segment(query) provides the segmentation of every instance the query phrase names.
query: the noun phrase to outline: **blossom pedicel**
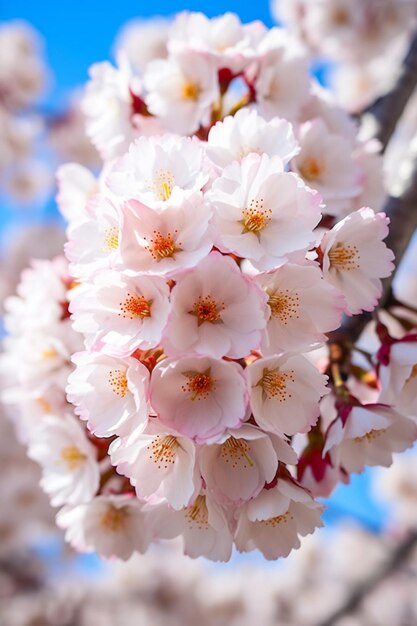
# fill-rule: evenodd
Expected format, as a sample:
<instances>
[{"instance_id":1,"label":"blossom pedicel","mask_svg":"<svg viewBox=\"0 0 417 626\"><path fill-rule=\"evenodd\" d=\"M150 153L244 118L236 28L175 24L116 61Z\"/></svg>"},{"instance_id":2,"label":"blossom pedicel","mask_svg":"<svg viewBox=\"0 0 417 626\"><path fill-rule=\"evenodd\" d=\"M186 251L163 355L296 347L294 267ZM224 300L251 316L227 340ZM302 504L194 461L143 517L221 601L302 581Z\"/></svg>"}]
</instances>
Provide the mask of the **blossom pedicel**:
<instances>
[{"instance_id":1,"label":"blossom pedicel","mask_svg":"<svg viewBox=\"0 0 417 626\"><path fill-rule=\"evenodd\" d=\"M6 397L21 408L20 430L29 445L29 453L43 468L42 484L59 510L57 522L77 549L125 559L158 539L182 536L185 554L228 561L234 544L239 551L260 550L268 560L286 555L320 524L321 506L314 498L366 464L388 463L392 452L409 447L417 434L412 420L372 398L361 403L329 377L330 369L320 364L313 349L324 346L329 332L339 328L342 315L373 309L381 293L381 279L392 271L392 255L383 242L388 222L384 215L356 205L367 184L366 168L355 154L366 149L346 115L321 94L309 78L301 50L280 28L269 31L259 23L243 25L231 14L211 20L200 14L183 13L164 32L165 40L142 54L135 68L121 52L119 69L106 64L94 66L84 103L88 131L105 162L98 180L76 163L60 168L58 202L68 222L67 260L38 263L24 274L17 296L8 302L5 368L16 377ZM384 372L386 402L392 402L393 384ZM319 156L314 148L317 132L324 136ZM402 354L393 350L391 371Z\"/></svg>"}]
</instances>

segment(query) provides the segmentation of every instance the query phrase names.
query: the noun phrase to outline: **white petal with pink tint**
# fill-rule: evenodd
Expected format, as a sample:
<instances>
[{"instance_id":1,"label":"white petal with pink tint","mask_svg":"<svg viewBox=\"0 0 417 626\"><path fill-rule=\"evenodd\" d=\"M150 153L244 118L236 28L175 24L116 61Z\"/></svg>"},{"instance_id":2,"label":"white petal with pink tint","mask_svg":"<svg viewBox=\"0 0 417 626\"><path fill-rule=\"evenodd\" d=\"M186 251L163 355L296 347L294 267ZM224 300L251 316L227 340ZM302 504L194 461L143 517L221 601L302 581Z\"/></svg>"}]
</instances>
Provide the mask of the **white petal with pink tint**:
<instances>
[{"instance_id":1,"label":"white petal with pink tint","mask_svg":"<svg viewBox=\"0 0 417 626\"><path fill-rule=\"evenodd\" d=\"M128 476L139 498L149 499L153 502L157 499L164 500L175 509L180 509L188 505L193 496L201 488L201 480L196 465L196 446L191 440L168 429L156 419L150 419L146 428L141 432L115 440L111 445L109 451L113 463L117 468L118 473Z\"/></svg>"},{"instance_id":2,"label":"white petal with pink tint","mask_svg":"<svg viewBox=\"0 0 417 626\"><path fill-rule=\"evenodd\" d=\"M206 151L209 158L218 168L222 169L234 161L240 161L250 153L265 154L271 157L278 156L285 164L300 151L294 136L291 124L284 119L275 117L268 122L254 109L243 108L233 116L228 116L213 126L209 133Z\"/></svg>"},{"instance_id":3,"label":"white petal with pink tint","mask_svg":"<svg viewBox=\"0 0 417 626\"><path fill-rule=\"evenodd\" d=\"M321 200L319 195L305 186L301 179L294 174L283 171L283 165L278 156L270 158L266 155L249 154L241 163L235 162L225 168L220 177L214 181L211 191L207 195L214 212L214 225L217 230L216 246L223 252L231 252L250 261L257 269L266 270L271 269L285 262L289 254L298 251L305 251L315 239L313 232L321 217L320 207Z\"/></svg>"},{"instance_id":4,"label":"white petal with pink tint","mask_svg":"<svg viewBox=\"0 0 417 626\"><path fill-rule=\"evenodd\" d=\"M151 404L163 424L186 436L201 442L221 436L227 428L236 427L243 421L246 415L247 399L247 390L242 368L237 364L207 357L189 357L178 359L164 359L153 370L151 380Z\"/></svg>"},{"instance_id":5,"label":"white petal with pink tint","mask_svg":"<svg viewBox=\"0 0 417 626\"><path fill-rule=\"evenodd\" d=\"M213 244L213 238L209 225L211 211L203 200L202 193L197 193L183 199L179 205L170 204L161 211L155 210L139 202L132 200L123 205L123 225L120 244L121 257L126 267L137 272L161 275L171 275L185 268L195 266L203 257L208 254Z\"/></svg>"},{"instance_id":6,"label":"white petal with pink tint","mask_svg":"<svg viewBox=\"0 0 417 626\"><path fill-rule=\"evenodd\" d=\"M314 264L299 265L288 263L274 271L257 275L254 279L259 286L264 289L268 297L269 318L261 347L264 354L268 355L282 351L299 350L317 343L324 343L327 339L325 334L339 327L342 313L345 307L345 301L344 296L325 280L319 268Z\"/></svg>"},{"instance_id":7,"label":"white petal with pink tint","mask_svg":"<svg viewBox=\"0 0 417 626\"><path fill-rule=\"evenodd\" d=\"M116 434L127 434L143 426L148 417L148 393L149 373L146 367L136 359L128 357L122 359L95 352L84 352L73 355L72 360L77 366L68 378L67 395L68 401L76 406L76 412L82 419L87 421L89 429L99 437L107 437Z\"/></svg>"},{"instance_id":8,"label":"white petal with pink tint","mask_svg":"<svg viewBox=\"0 0 417 626\"><path fill-rule=\"evenodd\" d=\"M372 311L377 304L382 291L381 279L389 276L394 269L392 252L382 241L388 234L389 219L382 213L375 214L371 208L363 208L346 217L325 234L320 245L323 253L323 276L346 296L348 314L357 314L364 310Z\"/></svg>"},{"instance_id":9,"label":"white petal with pink tint","mask_svg":"<svg viewBox=\"0 0 417 626\"><path fill-rule=\"evenodd\" d=\"M77 550L83 552L95 552L106 560L114 557L126 560L135 552L144 553L150 545L150 530L146 513L141 502L135 497L127 495L99 495L87 503L76 506L64 506L57 515L56 521L58 526L65 530L65 539Z\"/></svg>"},{"instance_id":10,"label":"white petal with pink tint","mask_svg":"<svg viewBox=\"0 0 417 626\"><path fill-rule=\"evenodd\" d=\"M102 194L97 194L91 197L86 207L86 214L84 219L75 224L68 234L69 239L65 246L66 255L70 263L70 272L73 277L86 279L95 275L99 270L113 268L119 263L119 244L121 220L121 214L118 208L106 197Z\"/></svg>"},{"instance_id":11,"label":"white petal with pink tint","mask_svg":"<svg viewBox=\"0 0 417 626\"><path fill-rule=\"evenodd\" d=\"M149 137L142 137L130 145L128 152L113 164L107 177L107 183L112 192L123 200L136 199L150 207L164 209L169 203L180 204L184 198L191 196L202 189L208 179L208 174L205 170L203 144L195 139L166 134L161 136Z\"/></svg>"},{"instance_id":12,"label":"white petal with pink tint","mask_svg":"<svg viewBox=\"0 0 417 626\"><path fill-rule=\"evenodd\" d=\"M238 504L254 497L259 493L266 483L271 482L275 476L278 466L278 459L287 462L296 462L296 454L283 438L279 443L279 455L275 449L273 439L278 439L274 435L270 436L251 424L243 424L238 430L230 429L214 444L202 446L199 452L199 459L202 475L209 490L213 492L219 501Z\"/></svg>"},{"instance_id":13,"label":"white petal with pink tint","mask_svg":"<svg viewBox=\"0 0 417 626\"><path fill-rule=\"evenodd\" d=\"M254 417L258 425L268 432L290 435L307 432L316 422L319 415L319 399L329 391L326 387L327 377L323 375L302 355L290 355L278 355L259 359L247 366L246 373L251 389L251 406Z\"/></svg>"},{"instance_id":14,"label":"white petal with pink tint","mask_svg":"<svg viewBox=\"0 0 417 626\"><path fill-rule=\"evenodd\" d=\"M239 516L235 538L235 542L239 551L246 552L256 549L260 550L267 560L288 556L292 550L300 547L300 537L313 533L316 528L323 525L321 521L322 505L314 501L308 491L290 479L278 478L277 484L274 488L262 491L257 497L246 504L238 511Z\"/></svg>"},{"instance_id":15,"label":"white petal with pink tint","mask_svg":"<svg viewBox=\"0 0 417 626\"><path fill-rule=\"evenodd\" d=\"M185 554L193 558L202 556L215 561L228 561L231 555L233 543L233 537L230 531L225 509L211 497L209 493L202 492L196 498L193 503L179 511L174 510L162 505L152 509L149 514L153 530L156 537L169 539L181 535L183 540Z\"/></svg>"},{"instance_id":16,"label":"white petal with pink tint","mask_svg":"<svg viewBox=\"0 0 417 626\"><path fill-rule=\"evenodd\" d=\"M137 349L147 349L155 347L159 344L169 313L169 290L164 280L158 277L144 276L130 277L114 272L105 272L96 277L94 283L83 285L71 302L70 309L74 322L74 329L86 335L86 345L94 350L101 350L110 355L123 357L131 354Z\"/></svg>"},{"instance_id":17,"label":"white petal with pink tint","mask_svg":"<svg viewBox=\"0 0 417 626\"><path fill-rule=\"evenodd\" d=\"M193 352L218 358L225 356L236 358L246 357L253 349L259 348L262 331L266 324L266 296L252 281L243 275L234 260L213 252L199 263L197 267L180 277L171 294L172 312L164 334L163 343L169 355L179 355Z\"/></svg>"}]
</instances>

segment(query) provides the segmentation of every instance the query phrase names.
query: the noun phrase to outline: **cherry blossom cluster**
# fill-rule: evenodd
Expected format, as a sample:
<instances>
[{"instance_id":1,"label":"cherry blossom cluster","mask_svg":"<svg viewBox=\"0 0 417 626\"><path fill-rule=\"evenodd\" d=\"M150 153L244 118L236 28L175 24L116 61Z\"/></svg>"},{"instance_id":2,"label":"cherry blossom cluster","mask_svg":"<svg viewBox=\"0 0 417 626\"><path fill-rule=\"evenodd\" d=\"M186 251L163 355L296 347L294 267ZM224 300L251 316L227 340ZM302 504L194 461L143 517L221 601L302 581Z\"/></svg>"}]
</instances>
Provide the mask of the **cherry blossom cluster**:
<instances>
[{"instance_id":1,"label":"cherry blossom cluster","mask_svg":"<svg viewBox=\"0 0 417 626\"><path fill-rule=\"evenodd\" d=\"M41 36L30 24L22 21L0 22L0 192L15 203L29 206L42 204L52 192L54 160L62 161L75 160L90 167L100 164L100 160L95 149L86 135L84 116L80 107L80 97L75 93L71 95L71 100L59 114L43 110L42 99L47 88L51 73L45 58Z\"/></svg>"},{"instance_id":2,"label":"cherry blossom cluster","mask_svg":"<svg viewBox=\"0 0 417 626\"><path fill-rule=\"evenodd\" d=\"M106 162L98 177L75 162L60 168L58 203L68 223L65 262L39 263L25 273L16 298L9 299L5 367L17 380L8 397L22 408L21 425L29 444L29 453L43 468L42 484L59 510L56 521L76 549L127 559L134 551L144 552L151 542L181 536L186 554L228 561L234 544L241 553L259 549L268 560L285 556L319 525L322 506L315 498L368 465L391 463L392 453L410 447L417 436L414 415L404 412L370 372L352 366L354 382L366 379L364 392L345 380L338 357L324 349L328 333L339 328L342 317L374 310L382 292L381 280L393 272L393 255L384 242L390 220L379 209L383 193L379 158L374 146L360 142L355 125L309 78L306 59L282 29L268 30L258 23L242 25L234 14L210 20L203 15L184 13L162 31L158 46L148 32L150 45L135 65L122 53L118 70L107 64L94 65L84 104L89 133Z\"/></svg>"},{"instance_id":3,"label":"cherry blossom cluster","mask_svg":"<svg viewBox=\"0 0 417 626\"><path fill-rule=\"evenodd\" d=\"M335 66L331 68L331 82L340 102L349 109L358 111L389 89L398 67L406 53L410 36L417 23L417 0L290 0L283 2L272 0L271 5L272 11L277 20L283 22L312 55L335 62Z\"/></svg>"},{"instance_id":4,"label":"cherry blossom cluster","mask_svg":"<svg viewBox=\"0 0 417 626\"><path fill-rule=\"evenodd\" d=\"M19 22L0 22L0 185L6 189L10 195L23 199L31 198L50 185L51 176L47 169L35 155L35 145L43 131L43 119L30 111L45 86L47 71L40 52L40 44L37 34L28 24Z\"/></svg>"}]
</instances>

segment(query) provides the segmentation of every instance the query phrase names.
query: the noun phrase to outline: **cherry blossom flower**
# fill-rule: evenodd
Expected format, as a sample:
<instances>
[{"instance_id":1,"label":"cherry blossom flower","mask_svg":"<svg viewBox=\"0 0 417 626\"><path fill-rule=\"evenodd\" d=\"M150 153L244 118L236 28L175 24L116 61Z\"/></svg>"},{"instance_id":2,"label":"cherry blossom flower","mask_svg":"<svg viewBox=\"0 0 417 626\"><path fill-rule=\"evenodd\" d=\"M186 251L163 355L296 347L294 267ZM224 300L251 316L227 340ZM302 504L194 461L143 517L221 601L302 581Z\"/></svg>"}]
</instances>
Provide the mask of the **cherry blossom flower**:
<instances>
[{"instance_id":1,"label":"cherry blossom flower","mask_svg":"<svg viewBox=\"0 0 417 626\"><path fill-rule=\"evenodd\" d=\"M381 294L382 284L380 279L389 276L393 269L393 252L381 241L387 236L389 219L382 213L375 214L370 208L363 208L346 217L325 234L320 245L323 253L323 276L346 296L348 314L357 314L364 310L372 311L376 305Z\"/></svg>"},{"instance_id":2,"label":"cherry blossom flower","mask_svg":"<svg viewBox=\"0 0 417 626\"><path fill-rule=\"evenodd\" d=\"M84 504L73 506L67 505L58 512L56 525L65 530L65 538L73 547L82 552L96 552L103 558L117 557L125 561L135 552L144 553L150 544L149 528L143 506L136 498L129 496L101 495Z\"/></svg>"},{"instance_id":3,"label":"cherry blossom flower","mask_svg":"<svg viewBox=\"0 0 417 626\"><path fill-rule=\"evenodd\" d=\"M291 173L284 172L282 162L278 157L270 158L266 155L251 154L240 163L233 163L225 168L222 174L213 184L211 192L207 194L214 210L214 223L218 232L216 244L222 252L231 252L241 257L248 259L259 269L270 269L285 262L290 253L306 249L314 239L312 231L320 219L320 195L306 187L300 178Z\"/></svg>"},{"instance_id":4,"label":"cherry blossom flower","mask_svg":"<svg viewBox=\"0 0 417 626\"><path fill-rule=\"evenodd\" d=\"M169 276L174 275L185 268L194 266L209 253L213 244L213 237L209 224L211 213L204 202L201 194L196 194L183 200L178 206L169 205L160 212L133 200L123 206L124 222L120 239L120 252L123 262L131 269L138 272Z\"/></svg>"},{"instance_id":5,"label":"cherry blossom flower","mask_svg":"<svg viewBox=\"0 0 417 626\"><path fill-rule=\"evenodd\" d=\"M247 28L242 25L237 15L229 13L210 19L201 13L194 13L184 12L179 14L174 22L169 39L169 50L174 53L193 50L200 53L200 55L211 59L219 70L227 68L236 74L242 71L254 54L251 38Z\"/></svg>"},{"instance_id":6,"label":"cherry blossom flower","mask_svg":"<svg viewBox=\"0 0 417 626\"><path fill-rule=\"evenodd\" d=\"M307 185L310 185L320 193L326 206L325 212L332 215L345 215L352 207L352 201L361 192L362 172L358 164L353 157L353 147L348 139L342 135L331 133L322 119L315 119L302 125L299 132L299 138L301 151L292 161L293 168L303 179Z\"/></svg>"},{"instance_id":7,"label":"cherry blossom flower","mask_svg":"<svg viewBox=\"0 0 417 626\"><path fill-rule=\"evenodd\" d=\"M336 467L342 467L349 473L361 473L366 465L372 465L389 466L392 462L392 453L401 452L412 446L417 436L417 432L415 423L384 404L366 404L366 405L351 406L344 424L341 419L336 419L328 429L324 454L329 452L333 463Z\"/></svg>"},{"instance_id":8,"label":"cherry blossom flower","mask_svg":"<svg viewBox=\"0 0 417 626\"><path fill-rule=\"evenodd\" d=\"M171 299L172 311L164 333L163 343L169 355L195 353L219 358L225 356L233 358L241 358L260 346L261 330L265 327L266 321L265 303L267 298L251 281L244 277L235 261L214 252L200 262L197 267L180 277L172 292Z\"/></svg>"},{"instance_id":9,"label":"cherry blossom flower","mask_svg":"<svg viewBox=\"0 0 417 626\"><path fill-rule=\"evenodd\" d=\"M199 462L202 474L209 491L214 493L219 502L240 504L258 495L266 483L272 482L278 468L278 460L288 463L296 463L297 458L295 453L284 439L268 435L256 427L250 424L244 424L238 430L230 429L214 444L201 447L199 453Z\"/></svg>"},{"instance_id":10,"label":"cherry blossom flower","mask_svg":"<svg viewBox=\"0 0 417 626\"><path fill-rule=\"evenodd\" d=\"M264 430L281 435L293 435L297 433L306 432L316 423L319 413L319 399L328 392L326 385L327 377L320 373L304 356L288 354L261 358L248 365L246 371L251 390L251 408L257 424Z\"/></svg>"},{"instance_id":11,"label":"cherry blossom flower","mask_svg":"<svg viewBox=\"0 0 417 626\"><path fill-rule=\"evenodd\" d=\"M112 268L118 265L119 259L119 249L121 218L120 210L111 200L102 194L96 194L88 201L85 218L73 226L68 233L69 238L65 248L66 255L70 263L70 273L76 278L85 278L93 276L100 270Z\"/></svg>"},{"instance_id":12,"label":"cherry blossom flower","mask_svg":"<svg viewBox=\"0 0 417 626\"><path fill-rule=\"evenodd\" d=\"M77 414L84 420L88 422L89 429L99 437L106 437L116 434L128 434L133 430L140 428L148 419L148 406L147 401L149 377L149 372L145 366L136 359L128 357L121 359L98 353L81 352L73 355L72 361L77 366L68 378L68 384L66 389L68 401L75 405Z\"/></svg>"},{"instance_id":13,"label":"cherry blossom flower","mask_svg":"<svg viewBox=\"0 0 417 626\"><path fill-rule=\"evenodd\" d=\"M299 350L316 343L324 343L327 339L324 334L339 327L342 313L345 307L344 296L324 280L322 274L316 265L299 265L288 263L272 272L256 275L254 281L264 289L268 297L268 305L270 313L263 341L261 346L263 354L267 355L290 350Z\"/></svg>"},{"instance_id":14,"label":"cherry blossom flower","mask_svg":"<svg viewBox=\"0 0 417 626\"><path fill-rule=\"evenodd\" d=\"M201 481L196 463L196 446L190 439L170 430L155 419L151 419L145 429L140 432L117 439L112 442L109 451L113 465L117 467L118 473L127 476L134 487L139 498L148 500L153 503L159 500L165 501L176 510L180 509L188 505L196 492L200 491Z\"/></svg>"},{"instance_id":15,"label":"cherry blossom flower","mask_svg":"<svg viewBox=\"0 0 417 626\"><path fill-rule=\"evenodd\" d=\"M283 117L290 121L296 121L303 105L307 102L309 96L310 80L308 73L308 59L304 57L282 29L274 28L269 31L258 46L259 61L254 86L256 93L256 98L263 116L268 119L278 116Z\"/></svg>"},{"instance_id":16,"label":"cherry blossom flower","mask_svg":"<svg viewBox=\"0 0 417 626\"><path fill-rule=\"evenodd\" d=\"M199 442L203 442L221 436L228 427L236 428L246 417L247 395L245 380L240 366L235 363L208 357L191 356L178 359L165 359L155 367L152 373L150 390L152 407L157 413L162 423L178 432Z\"/></svg>"},{"instance_id":17,"label":"cherry blossom flower","mask_svg":"<svg viewBox=\"0 0 417 626\"><path fill-rule=\"evenodd\" d=\"M283 556L288 556L291 550L299 548L300 544L299 536L305 536L314 532L315 528L323 526L320 518L323 507L318 503L314 501L309 492L289 478L278 478L276 486L270 489L265 489L255 498L244 505L239 512L238 524L235 536L235 542L239 551L246 552L256 549L260 550L266 559L276 559Z\"/></svg>"},{"instance_id":18,"label":"cherry blossom flower","mask_svg":"<svg viewBox=\"0 0 417 626\"><path fill-rule=\"evenodd\" d=\"M254 153L261 155L266 154L271 157L279 156L285 165L300 151L293 133L291 124L283 118L274 117L268 122L254 109L242 109L233 116L228 116L214 125L209 133L206 151L210 159L218 168L222 169L234 161L240 161L249 154Z\"/></svg>"},{"instance_id":19,"label":"cherry blossom flower","mask_svg":"<svg viewBox=\"0 0 417 626\"><path fill-rule=\"evenodd\" d=\"M57 201L62 214L70 225L70 227L83 221L86 216L86 206L89 199L93 194L97 192L99 187L98 182L90 170L76 163L68 163L60 167L57 172L57 177L59 189L57 197Z\"/></svg>"},{"instance_id":20,"label":"cherry blossom flower","mask_svg":"<svg viewBox=\"0 0 417 626\"><path fill-rule=\"evenodd\" d=\"M146 117L135 111L135 101L140 95L142 91L141 85L133 75L132 70L126 58L122 56L119 59L119 65L117 69L107 62L95 64L90 69L91 81L87 84L86 94L82 103L82 109L87 119L86 130L94 145L105 160L111 159L124 153L133 139L141 134L146 135L159 132L160 128L158 121L150 117Z\"/></svg>"},{"instance_id":21,"label":"cherry blossom flower","mask_svg":"<svg viewBox=\"0 0 417 626\"><path fill-rule=\"evenodd\" d=\"M395 343L390 347L389 354L389 360L387 364L381 363L379 367L379 379L381 387L381 391L379 399L380 402L392 405L402 414L412 418L417 422L417 342L413 341L400 341Z\"/></svg>"},{"instance_id":22,"label":"cherry blossom flower","mask_svg":"<svg viewBox=\"0 0 417 626\"><path fill-rule=\"evenodd\" d=\"M174 135L165 134L160 136L152 137L142 137L132 143L124 156L114 162L107 176L107 184L113 193L126 200L135 199L153 208L165 209L171 202L175 205L181 204L184 197L195 196L195 192L200 191L207 182L209 177L204 164L204 152L201 144L198 140Z\"/></svg>"},{"instance_id":23,"label":"cherry blossom flower","mask_svg":"<svg viewBox=\"0 0 417 626\"><path fill-rule=\"evenodd\" d=\"M144 85L148 93L145 98L146 104L150 112L159 118L162 124L167 130L182 134L190 134L198 130L199 126L208 123L212 105L217 102L219 95L216 64L212 59L190 49L170 55L168 59L159 59L149 63L144 76Z\"/></svg>"},{"instance_id":24,"label":"cherry blossom flower","mask_svg":"<svg viewBox=\"0 0 417 626\"><path fill-rule=\"evenodd\" d=\"M167 44L170 37L171 25L171 21L161 17L148 19L135 19L131 20L125 25L117 36L116 49L123 52L126 56L131 66L136 70L141 73L145 70L148 63L155 59L166 58L168 53L167 48Z\"/></svg>"},{"instance_id":25,"label":"cherry blossom flower","mask_svg":"<svg viewBox=\"0 0 417 626\"><path fill-rule=\"evenodd\" d=\"M174 510L162 505L155 507L150 512L150 517L155 537L169 539L181 535L184 546L184 553L192 558L202 556L215 561L228 561L231 555L233 542L233 536L230 531L226 512L224 508L207 493L201 492L195 499L193 503L179 511Z\"/></svg>"},{"instance_id":26,"label":"cherry blossom flower","mask_svg":"<svg viewBox=\"0 0 417 626\"><path fill-rule=\"evenodd\" d=\"M99 485L99 468L96 458L96 450L88 441L81 427L75 418L69 415L62 417L50 415L44 417L38 427L34 430L29 444L28 455L42 466L43 474L41 481L41 486L50 497L52 506L59 506L66 503L73 505L89 501L97 492Z\"/></svg>"},{"instance_id":27,"label":"cherry blossom flower","mask_svg":"<svg viewBox=\"0 0 417 626\"><path fill-rule=\"evenodd\" d=\"M105 272L98 275L92 284L84 285L76 292L70 304L70 309L74 322L73 326L76 331L87 334L87 346L94 350L101 349L110 355L122 357L131 355L138 348L147 349L156 347L160 342L163 329L167 321L170 306L168 298L169 290L164 280L158 277L142 276L130 277L114 272Z\"/></svg>"}]
</instances>

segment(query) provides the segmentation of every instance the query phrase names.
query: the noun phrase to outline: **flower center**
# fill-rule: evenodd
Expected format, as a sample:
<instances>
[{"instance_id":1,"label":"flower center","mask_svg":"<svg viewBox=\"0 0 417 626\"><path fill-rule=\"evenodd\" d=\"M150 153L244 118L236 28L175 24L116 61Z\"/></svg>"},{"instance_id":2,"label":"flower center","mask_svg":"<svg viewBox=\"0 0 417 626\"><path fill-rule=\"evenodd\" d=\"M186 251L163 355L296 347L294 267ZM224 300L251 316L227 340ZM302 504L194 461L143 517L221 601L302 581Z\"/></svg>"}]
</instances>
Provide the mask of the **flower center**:
<instances>
[{"instance_id":1,"label":"flower center","mask_svg":"<svg viewBox=\"0 0 417 626\"><path fill-rule=\"evenodd\" d=\"M252 199L249 206L243 210L243 219L238 223L242 224L242 233L253 233L259 238L261 232L271 220L272 210L270 209L264 209L264 200L262 199Z\"/></svg>"},{"instance_id":2,"label":"flower center","mask_svg":"<svg viewBox=\"0 0 417 626\"><path fill-rule=\"evenodd\" d=\"M195 525L197 525L198 529L208 529L209 526L208 521L208 511L205 496L199 495L191 506L187 507L185 516L189 523L189 527L191 528Z\"/></svg>"},{"instance_id":3,"label":"flower center","mask_svg":"<svg viewBox=\"0 0 417 626\"><path fill-rule=\"evenodd\" d=\"M224 303L218 304L211 296L207 296L203 297L200 296L195 303L193 309L189 313L197 317L198 325L199 326L205 322L216 323L222 323L220 315L220 311L225 308Z\"/></svg>"},{"instance_id":4,"label":"flower center","mask_svg":"<svg viewBox=\"0 0 417 626\"><path fill-rule=\"evenodd\" d=\"M195 102L198 100L200 93L200 88L195 82L189 81L183 84L182 89L182 97L187 100Z\"/></svg>"},{"instance_id":5,"label":"flower center","mask_svg":"<svg viewBox=\"0 0 417 626\"><path fill-rule=\"evenodd\" d=\"M109 253L119 248L119 233L117 227L112 227L105 232L104 242L104 246L103 251Z\"/></svg>"},{"instance_id":6,"label":"flower center","mask_svg":"<svg viewBox=\"0 0 417 626\"><path fill-rule=\"evenodd\" d=\"M191 393L191 401L206 399L215 388L216 386L216 380L211 375L211 368L209 368L204 372L184 372L183 375L187 377L187 383L182 386L183 391Z\"/></svg>"},{"instance_id":7,"label":"flower center","mask_svg":"<svg viewBox=\"0 0 417 626\"><path fill-rule=\"evenodd\" d=\"M285 372L281 372L277 369L271 370L264 368L262 377L256 385L261 387L263 392L264 398L272 399L276 399L280 402L283 402L292 397L292 394L288 392L287 385L288 382L294 382L294 371L292 370Z\"/></svg>"},{"instance_id":8,"label":"flower center","mask_svg":"<svg viewBox=\"0 0 417 626\"><path fill-rule=\"evenodd\" d=\"M371 442L378 438L386 432L386 429L382 429L376 430L374 429L362 436L356 437L355 436L354 440L356 443L360 443L366 441Z\"/></svg>"},{"instance_id":9,"label":"flower center","mask_svg":"<svg viewBox=\"0 0 417 626\"><path fill-rule=\"evenodd\" d=\"M120 303L120 312L118 315L132 320L137 319L143 319L151 316L151 311L152 301L149 301L143 296L128 293L126 298L124 302Z\"/></svg>"},{"instance_id":10,"label":"flower center","mask_svg":"<svg viewBox=\"0 0 417 626\"><path fill-rule=\"evenodd\" d=\"M287 288L284 292L268 292L269 294L268 304L271 310L272 315L279 318L281 322L285 325L289 320L294 318L299 319L298 311L299 305L299 297L297 293L291 294Z\"/></svg>"},{"instance_id":11,"label":"flower center","mask_svg":"<svg viewBox=\"0 0 417 626\"><path fill-rule=\"evenodd\" d=\"M175 253L181 251L181 244L176 244L172 235L168 232L165 236L159 231L155 230L153 238L147 248L154 260L158 262L166 258L174 257ZM174 235L179 231L175 230Z\"/></svg>"},{"instance_id":12,"label":"flower center","mask_svg":"<svg viewBox=\"0 0 417 626\"><path fill-rule=\"evenodd\" d=\"M61 458L64 462L69 471L73 471L79 468L83 464L87 457L74 445L70 445L65 447L61 449Z\"/></svg>"},{"instance_id":13,"label":"flower center","mask_svg":"<svg viewBox=\"0 0 417 626\"><path fill-rule=\"evenodd\" d=\"M103 529L110 532L118 532L124 527L126 520L128 516L128 512L126 508L117 508L114 506L110 505L105 512L101 515L100 523Z\"/></svg>"},{"instance_id":14,"label":"flower center","mask_svg":"<svg viewBox=\"0 0 417 626\"><path fill-rule=\"evenodd\" d=\"M127 394L128 390L128 384L127 377L125 372L121 370L110 370L108 376L108 381L113 392L115 394L122 398Z\"/></svg>"},{"instance_id":15,"label":"flower center","mask_svg":"<svg viewBox=\"0 0 417 626\"><path fill-rule=\"evenodd\" d=\"M285 523L284 524L293 519L293 515L288 511L286 513L266 520L263 520L261 523L267 526L271 526L274 528L279 525L283 523Z\"/></svg>"},{"instance_id":16,"label":"flower center","mask_svg":"<svg viewBox=\"0 0 417 626\"><path fill-rule=\"evenodd\" d=\"M241 460L245 460L248 463L243 466L244 470L249 466L254 468L254 461L249 457L250 446L244 439L237 439L232 436L231 435L223 444L221 448L221 456L225 461L227 463L231 462L232 469L235 469Z\"/></svg>"},{"instance_id":17,"label":"flower center","mask_svg":"<svg viewBox=\"0 0 417 626\"><path fill-rule=\"evenodd\" d=\"M153 190L155 195L159 200L163 201L167 201L171 196L173 188L175 185L175 176L171 171L167 170L159 170L156 175L154 181L153 186Z\"/></svg>"},{"instance_id":18,"label":"flower center","mask_svg":"<svg viewBox=\"0 0 417 626\"><path fill-rule=\"evenodd\" d=\"M313 157L305 160L299 168L299 170L303 178L308 181L315 181L320 177L323 172L324 168L323 164L318 160Z\"/></svg>"},{"instance_id":19,"label":"flower center","mask_svg":"<svg viewBox=\"0 0 417 626\"><path fill-rule=\"evenodd\" d=\"M241 160L247 156L252 153L255 153L260 155L262 154L262 150L261 149L257 147L253 147L247 144L243 144L240 149L239 153L239 157Z\"/></svg>"},{"instance_id":20,"label":"flower center","mask_svg":"<svg viewBox=\"0 0 417 626\"><path fill-rule=\"evenodd\" d=\"M53 348L49 348L51 349L44 350L41 355L43 359L48 360L57 357L58 355L57 351Z\"/></svg>"},{"instance_id":21,"label":"flower center","mask_svg":"<svg viewBox=\"0 0 417 626\"><path fill-rule=\"evenodd\" d=\"M358 260L360 259L358 249L355 245L344 245L340 242L336 242L331 248L328 254L331 268L348 271L356 269L359 269L359 265Z\"/></svg>"},{"instance_id":22,"label":"flower center","mask_svg":"<svg viewBox=\"0 0 417 626\"><path fill-rule=\"evenodd\" d=\"M179 444L176 437L170 435L162 437L158 434L147 447L150 452L150 458L157 465L157 469L168 469L168 466L175 463L176 455L176 451L179 446Z\"/></svg>"}]
</instances>

